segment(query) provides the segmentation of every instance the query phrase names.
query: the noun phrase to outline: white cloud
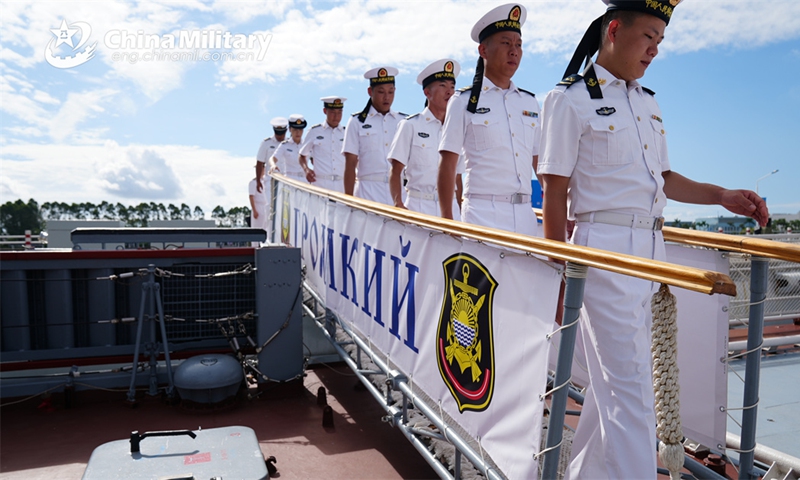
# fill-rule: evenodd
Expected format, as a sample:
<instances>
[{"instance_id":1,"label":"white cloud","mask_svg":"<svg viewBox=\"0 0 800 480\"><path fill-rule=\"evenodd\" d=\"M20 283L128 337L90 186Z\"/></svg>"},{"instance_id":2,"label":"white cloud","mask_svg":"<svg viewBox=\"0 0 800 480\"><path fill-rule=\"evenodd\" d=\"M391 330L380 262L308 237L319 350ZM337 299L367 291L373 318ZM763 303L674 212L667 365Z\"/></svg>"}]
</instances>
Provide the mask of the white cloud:
<instances>
[{"instance_id":1,"label":"white cloud","mask_svg":"<svg viewBox=\"0 0 800 480\"><path fill-rule=\"evenodd\" d=\"M182 193L180 182L176 174L163 157L152 150L147 149L143 151L127 150L127 160L119 161L107 165L100 172L103 189L118 196L141 198L152 200L169 199L179 198Z\"/></svg>"},{"instance_id":2,"label":"white cloud","mask_svg":"<svg viewBox=\"0 0 800 480\"><path fill-rule=\"evenodd\" d=\"M111 89L96 90L78 93L72 93L68 94L66 101L55 115L45 121L48 126L51 137L58 141L61 141L73 134L76 130L79 124L91 117L106 112L102 105L107 102L118 93Z\"/></svg>"},{"instance_id":3,"label":"white cloud","mask_svg":"<svg viewBox=\"0 0 800 480\"><path fill-rule=\"evenodd\" d=\"M238 205L247 205L247 186L254 173L252 157L238 157L224 151L177 145L124 145L108 140L104 142L84 145L52 143L18 143L4 145L0 159L3 168L0 178L0 193L14 198L35 198L40 204L47 201L87 202L99 203L103 200L135 205L143 201L178 202L200 207L209 214L217 204L228 208Z\"/></svg>"}]
</instances>

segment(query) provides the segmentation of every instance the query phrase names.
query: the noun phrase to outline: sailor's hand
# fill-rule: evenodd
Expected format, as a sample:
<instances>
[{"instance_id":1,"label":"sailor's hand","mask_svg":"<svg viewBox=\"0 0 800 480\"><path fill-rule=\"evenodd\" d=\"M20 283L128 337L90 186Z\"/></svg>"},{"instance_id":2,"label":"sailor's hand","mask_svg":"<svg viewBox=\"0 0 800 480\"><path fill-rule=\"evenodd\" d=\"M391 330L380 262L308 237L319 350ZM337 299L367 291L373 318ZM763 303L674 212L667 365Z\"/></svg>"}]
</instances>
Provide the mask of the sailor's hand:
<instances>
[{"instance_id":1,"label":"sailor's hand","mask_svg":"<svg viewBox=\"0 0 800 480\"><path fill-rule=\"evenodd\" d=\"M262 183L260 179L258 179L257 182L257 192L262 193L263 191L263 187Z\"/></svg>"},{"instance_id":2,"label":"sailor's hand","mask_svg":"<svg viewBox=\"0 0 800 480\"><path fill-rule=\"evenodd\" d=\"M752 191L748 190L725 190L722 194L721 205L733 213L750 217L757 221L760 226L766 226L769 216L768 209L766 203L759 195Z\"/></svg>"},{"instance_id":3,"label":"sailor's hand","mask_svg":"<svg viewBox=\"0 0 800 480\"><path fill-rule=\"evenodd\" d=\"M309 183L314 183L316 180L316 175L314 170L308 169L306 171L306 178Z\"/></svg>"},{"instance_id":4,"label":"sailor's hand","mask_svg":"<svg viewBox=\"0 0 800 480\"><path fill-rule=\"evenodd\" d=\"M268 174L273 175L271 174L277 173L281 173L278 167L276 166L271 166L268 172Z\"/></svg>"}]
</instances>

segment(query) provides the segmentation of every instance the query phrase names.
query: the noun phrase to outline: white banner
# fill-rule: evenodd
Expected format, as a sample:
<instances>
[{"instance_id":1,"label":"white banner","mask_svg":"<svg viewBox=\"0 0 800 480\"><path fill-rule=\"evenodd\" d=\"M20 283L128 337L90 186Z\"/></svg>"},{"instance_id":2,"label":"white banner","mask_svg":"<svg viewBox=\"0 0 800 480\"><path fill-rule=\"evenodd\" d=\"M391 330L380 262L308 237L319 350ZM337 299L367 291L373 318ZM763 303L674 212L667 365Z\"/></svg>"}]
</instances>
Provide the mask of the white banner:
<instances>
[{"instance_id":1,"label":"white banner","mask_svg":"<svg viewBox=\"0 0 800 480\"><path fill-rule=\"evenodd\" d=\"M723 295L707 295L674 287L670 289L677 299L678 347L678 363L680 378L681 423L686 437L718 450L726 445L727 411L727 365L724 360L727 356L729 323L727 311L730 297ZM729 274L729 263L721 251L710 250L666 244L667 262Z\"/></svg>"},{"instance_id":2,"label":"white banner","mask_svg":"<svg viewBox=\"0 0 800 480\"><path fill-rule=\"evenodd\" d=\"M539 476L534 455L539 451L543 408L541 397L546 387L548 341L545 336L552 331L560 282L560 272L540 259L435 232L355 209L281 183L277 191L279 236L280 242L301 248L307 271L306 280L332 311L367 338L374 348L382 352L434 401L476 440L508 478L535 478Z\"/></svg>"}]
</instances>

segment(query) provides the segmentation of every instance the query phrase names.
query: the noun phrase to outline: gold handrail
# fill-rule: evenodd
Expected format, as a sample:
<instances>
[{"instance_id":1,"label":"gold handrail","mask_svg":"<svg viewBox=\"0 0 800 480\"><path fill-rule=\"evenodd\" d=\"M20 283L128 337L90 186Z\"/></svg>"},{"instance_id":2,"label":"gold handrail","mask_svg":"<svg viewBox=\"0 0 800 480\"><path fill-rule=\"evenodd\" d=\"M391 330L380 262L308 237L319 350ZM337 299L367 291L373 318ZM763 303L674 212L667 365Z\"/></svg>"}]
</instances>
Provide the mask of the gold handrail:
<instances>
[{"instance_id":1,"label":"gold handrail","mask_svg":"<svg viewBox=\"0 0 800 480\"><path fill-rule=\"evenodd\" d=\"M740 235L733 235L684 229L672 227L664 227L663 232L665 240L695 246L700 246L733 252L748 254L761 257L783 260L800 263L800 245L786 243Z\"/></svg>"},{"instance_id":2,"label":"gold handrail","mask_svg":"<svg viewBox=\"0 0 800 480\"><path fill-rule=\"evenodd\" d=\"M391 218L398 221L412 223L422 227L522 251L636 277L651 281L663 283L707 294L722 294L736 296L736 287L732 280L725 274L586 247L578 246L557 241L513 233L503 230L474 225L433 216L394 207L309 185L275 173L273 178L299 189L335 200L349 206Z\"/></svg>"},{"instance_id":3,"label":"gold handrail","mask_svg":"<svg viewBox=\"0 0 800 480\"><path fill-rule=\"evenodd\" d=\"M800 245L786 243L763 239L751 236L734 235L685 229L672 227L663 227L663 237L667 241L689 245L698 246L768 258L800 263ZM538 218L542 218L542 210L533 208Z\"/></svg>"}]
</instances>

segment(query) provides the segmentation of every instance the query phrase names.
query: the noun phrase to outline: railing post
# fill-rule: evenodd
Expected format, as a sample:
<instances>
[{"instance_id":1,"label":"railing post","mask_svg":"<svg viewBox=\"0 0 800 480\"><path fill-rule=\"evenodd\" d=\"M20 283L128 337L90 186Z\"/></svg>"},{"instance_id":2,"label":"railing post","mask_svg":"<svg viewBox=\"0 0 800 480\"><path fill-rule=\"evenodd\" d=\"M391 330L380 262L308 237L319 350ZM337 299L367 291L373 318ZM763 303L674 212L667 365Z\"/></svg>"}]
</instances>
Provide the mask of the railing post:
<instances>
[{"instance_id":1,"label":"railing post","mask_svg":"<svg viewBox=\"0 0 800 480\"><path fill-rule=\"evenodd\" d=\"M763 339L764 305L767 290L768 262L767 258L752 256L751 262L750 301L746 364L745 373L742 422L740 449L740 461L739 480L756 478L752 472L755 445L757 409L759 394L761 347Z\"/></svg>"},{"instance_id":2,"label":"railing post","mask_svg":"<svg viewBox=\"0 0 800 480\"><path fill-rule=\"evenodd\" d=\"M561 335L549 417L542 473L542 479L556 479L560 452L560 446L563 436L563 429L568 393L568 383L571 376L572 362L579 315L582 304L588 266L568 262L566 266L566 281Z\"/></svg>"}]
</instances>

